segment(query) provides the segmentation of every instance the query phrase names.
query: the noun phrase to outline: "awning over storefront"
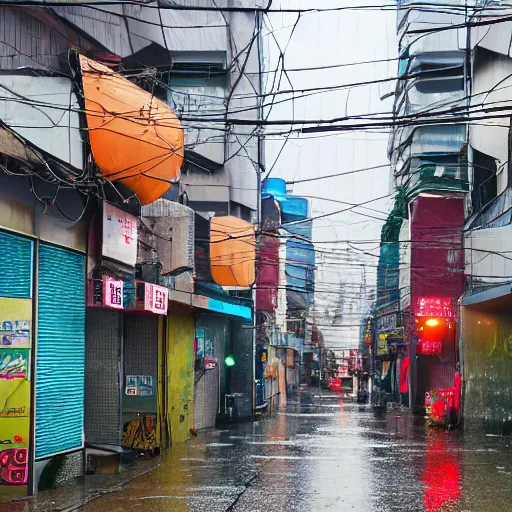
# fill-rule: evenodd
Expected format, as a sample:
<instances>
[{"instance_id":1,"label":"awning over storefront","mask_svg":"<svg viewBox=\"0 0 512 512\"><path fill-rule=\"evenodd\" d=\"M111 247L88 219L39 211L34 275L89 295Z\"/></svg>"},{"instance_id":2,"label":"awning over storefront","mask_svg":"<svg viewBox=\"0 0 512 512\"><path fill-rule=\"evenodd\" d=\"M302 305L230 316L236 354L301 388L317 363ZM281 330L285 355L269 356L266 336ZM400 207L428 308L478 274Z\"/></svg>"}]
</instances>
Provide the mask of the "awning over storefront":
<instances>
[{"instance_id":1,"label":"awning over storefront","mask_svg":"<svg viewBox=\"0 0 512 512\"><path fill-rule=\"evenodd\" d=\"M252 320L252 308L242 305L234 304L210 297L193 294L192 297L192 305L197 308L206 310L215 313L241 318L247 320Z\"/></svg>"},{"instance_id":2,"label":"awning over storefront","mask_svg":"<svg viewBox=\"0 0 512 512\"><path fill-rule=\"evenodd\" d=\"M207 311L211 313L215 313L232 317L236 317L244 320L251 321L252 319L252 307L241 305L202 295L183 292L176 290L169 290L169 299L171 303L169 307L170 309L174 308L172 303L176 303Z\"/></svg>"},{"instance_id":3,"label":"awning over storefront","mask_svg":"<svg viewBox=\"0 0 512 512\"><path fill-rule=\"evenodd\" d=\"M88 284L87 303L88 307L96 307L112 309L128 312L152 313L167 316L169 310L173 309L173 303L204 310L249 321L252 321L252 307L234 302L238 299L227 296L225 301L220 297L210 297L178 290L174 290L154 284L141 281L124 281L104 275L101 280L90 280Z\"/></svg>"},{"instance_id":4,"label":"awning over storefront","mask_svg":"<svg viewBox=\"0 0 512 512\"><path fill-rule=\"evenodd\" d=\"M465 295L462 299L462 306L474 307L480 310L485 311L501 312L502 311L512 311L512 285L507 283L506 285L496 286L485 291L469 295Z\"/></svg>"},{"instance_id":5,"label":"awning over storefront","mask_svg":"<svg viewBox=\"0 0 512 512\"><path fill-rule=\"evenodd\" d=\"M101 171L101 175L109 180L121 182L136 194L143 205L149 204L163 195L179 177L184 153L184 134L179 120L166 104L105 66L80 55L80 64L85 101L86 115L90 143L95 162Z\"/></svg>"},{"instance_id":6,"label":"awning over storefront","mask_svg":"<svg viewBox=\"0 0 512 512\"><path fill-rule=\"evenodd\" d=\"M255 282L255 269L256 243L254 226L250 223L232 216L212 217L210 225L210 252L211 268L214 282L222 286L233 286L247 288Z\"/></svg>"}]
</instances>

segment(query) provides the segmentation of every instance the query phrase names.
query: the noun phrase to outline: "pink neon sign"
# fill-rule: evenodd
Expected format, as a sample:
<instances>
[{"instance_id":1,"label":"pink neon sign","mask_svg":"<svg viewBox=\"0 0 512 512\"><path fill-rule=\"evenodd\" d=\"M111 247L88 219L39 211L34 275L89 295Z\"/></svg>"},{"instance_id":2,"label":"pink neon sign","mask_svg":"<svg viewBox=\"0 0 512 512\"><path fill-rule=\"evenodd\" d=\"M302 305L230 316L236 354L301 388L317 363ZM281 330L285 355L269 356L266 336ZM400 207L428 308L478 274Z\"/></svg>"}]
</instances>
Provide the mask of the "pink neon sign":
<instances>
[{"instance_id":1,"label":"pink neon sign","mask_svg":"<svg viewBox=\"0 0 512 512\"><path fill-rule=\"evenodd\" d=\"M144 308L146 311L150 311L156 314L167 315L168 307L168 302L169 292L167 288L149 283L145 283L145 295Z\"/></svg>"},{"instance_id":2,"label":"pink neon sign","mask_svg":"<svg viewBox=\"0 0 512 512\"><path fill-rule=\"evenodd\" d=\"M111 308L118 309L123 309L123 280L114 280L107 277L104 281L104 305Z\"/></svg>"},{"instance_id":3,"label":"pink neon sign","mask_svg":"<svg viewBox=\"0 0 512 512\"><path fill-rule=\"evenodd\" d=\"M414 307L414 314L417 316L424 316L448 318L455 318L455 312L452 307L450 298L434 297L418 297L415 302Z\"/></svg>"}]
</instances>

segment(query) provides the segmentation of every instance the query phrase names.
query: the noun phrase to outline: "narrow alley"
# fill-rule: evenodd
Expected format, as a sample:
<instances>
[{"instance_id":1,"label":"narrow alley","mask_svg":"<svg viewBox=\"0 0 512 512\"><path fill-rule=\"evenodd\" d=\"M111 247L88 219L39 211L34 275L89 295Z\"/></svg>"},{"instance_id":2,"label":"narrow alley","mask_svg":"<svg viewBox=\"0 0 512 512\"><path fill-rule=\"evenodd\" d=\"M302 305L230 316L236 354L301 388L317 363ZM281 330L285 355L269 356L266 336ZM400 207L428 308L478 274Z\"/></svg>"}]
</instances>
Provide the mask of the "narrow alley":
<instances>
[{"instance_id":1,"label":"narrow alley","mask_svg":"<svg viewBox=\"0 0 512 512\"><path fill-rule=\"evenodd\" d=\"M159 458L141 462L147 465L146 474L120 486L124 474L86 476L88 490L74 482L67 487L41 493L30 502L0 505L0 511L18 512L63 511L83 510L88 512L175 511L345 511L484 511L488 512L509 511L512 498L512 448L510 438L478 435L425 427L424 420L401 409L381 411L340 399L338 395L303 393L282 412L268 420L238 425L231 430L215 430L169 450Z\"/></svg>"}]
</instances>

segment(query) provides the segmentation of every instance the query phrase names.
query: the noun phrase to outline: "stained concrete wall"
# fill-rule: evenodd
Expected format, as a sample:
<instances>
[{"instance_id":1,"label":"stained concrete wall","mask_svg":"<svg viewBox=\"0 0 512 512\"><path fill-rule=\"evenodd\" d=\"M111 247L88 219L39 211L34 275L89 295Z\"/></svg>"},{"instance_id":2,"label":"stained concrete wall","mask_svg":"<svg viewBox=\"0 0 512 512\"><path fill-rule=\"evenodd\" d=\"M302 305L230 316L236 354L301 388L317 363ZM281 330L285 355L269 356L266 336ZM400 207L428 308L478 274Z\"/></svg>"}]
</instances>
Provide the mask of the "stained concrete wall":
<instances>
[{"instance_id":1,"label":"stained concrete wall","mask_svg":"<svg viewBox=\"0 0 512 512\"><path fill-rule=\"evenodd\" d=\"M82 196L74 191L59 191L58 198L59 207L70 217L65 218L49 200L56 195L57 187L34 178L33 185L39 197L49 201L46 207L34 197L30 189L31 184L27 178L15 178L0 172L0 227L20 233L37 237L44 241L79 251L86 252L86 233L87 223L85 218L79 218L84 208ZM78 218L78 223L72 220Z\"/></svg>"},{"instance_id":2,"label":"stained concrete wall","mask_svg":"<svg viewBox=\"0 0 512 512\"><path fill-rule=\"evenodd\" d=\"M190 429L194 427L194 355L195 321L194 314L184 309L175 309L172 305L167 318L167 351L166 358L167 366L166 383L168 391L166 408L167 412L167 427L170 431L170 438L173 444L184 442L190 437Z\"/></svg>"},{"instance_id":3,"label":"stained concrete wall","mask_svg":"<svg viewBox=\"0 0 512 512\"><path fill-rule=\"evenodd\" d=\"M482 429L489 433L502 434L508 435L512 433L512 313L483 312L473 308L463 307L461 322L461 348L464 392L463 401L464 426L466 430Z\"/></svg>"}]
</instances>

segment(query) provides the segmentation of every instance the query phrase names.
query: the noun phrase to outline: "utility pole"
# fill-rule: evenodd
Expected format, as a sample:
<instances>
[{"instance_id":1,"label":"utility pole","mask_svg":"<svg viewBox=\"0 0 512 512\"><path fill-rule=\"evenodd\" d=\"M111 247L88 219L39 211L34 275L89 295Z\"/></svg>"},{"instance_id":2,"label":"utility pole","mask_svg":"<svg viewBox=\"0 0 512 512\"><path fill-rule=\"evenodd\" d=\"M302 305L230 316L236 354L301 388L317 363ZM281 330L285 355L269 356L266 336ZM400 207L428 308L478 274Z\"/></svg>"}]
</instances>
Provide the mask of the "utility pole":
<instances>
[{"instance_id":1,"label":"utility pole","mask_svg":"<svg viewBox=\"0 0 512 512\"><path fill-rule=\"evenodd\" d=\"M262 223L261 200L261 174L264 164L263 143L261 135L258 131L257 136L257 167L256 171L257 179L257 206L256 239L256 255L258 256L261 246L261 231ZM254 313L253 326L252 355L252 370L251 374L252 388L252 419L254 422L254 415L256 408L256 353L257 331L256 302L257 304L257 287L254 285L252 294L253 304L253 315ZM262 65L263 67L262 56L262 12L256 11L257 35L258 71L259 90L260 96L263 94ZM258 116L260 120L263 119L263 98L258 98ZM258 260L257 256L255 264L257 271Z\"/></svg>"}]
</instances>

